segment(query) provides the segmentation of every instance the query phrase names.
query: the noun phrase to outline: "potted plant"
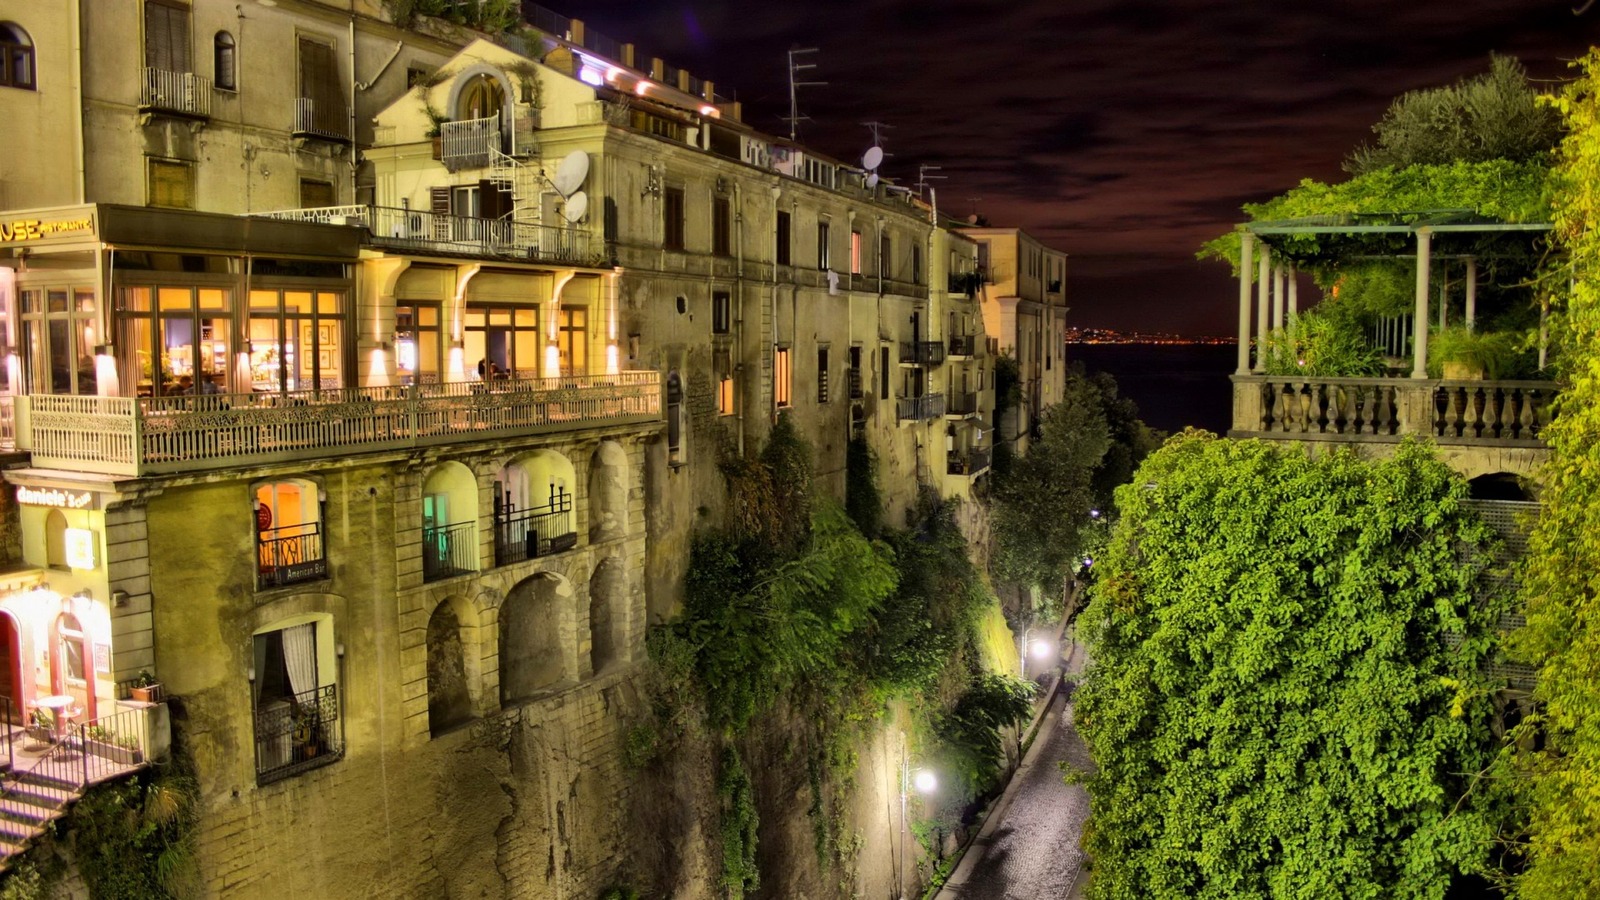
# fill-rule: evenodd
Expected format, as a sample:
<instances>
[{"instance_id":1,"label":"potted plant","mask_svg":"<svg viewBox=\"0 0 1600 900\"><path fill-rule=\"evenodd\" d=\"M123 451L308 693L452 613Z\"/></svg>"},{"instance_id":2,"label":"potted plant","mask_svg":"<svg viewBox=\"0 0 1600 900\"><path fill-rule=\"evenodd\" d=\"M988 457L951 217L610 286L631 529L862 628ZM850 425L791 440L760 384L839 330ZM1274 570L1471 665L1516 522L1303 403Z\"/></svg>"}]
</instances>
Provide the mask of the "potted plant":
<instances>
[{"instance_id":1,"label":"potted plant","mask_svg":"<svg viewBox=\"0 0 1600 900\"><path fill-rule=\"evenodd\" d=\"M315 757L320 749L320 731L317 711L313 708L308 708L296 705L292 717L292 740L297 759L307 759Z\"/></svg>"},{"instance_id":2,"label":"potted plant","mask_svg":"<svg viewBox=\"0 0 1600 900\"><path fill-rule=\"evenodd\" d=\"M1458 325L1435 331L1430 335L1430 376L1453 380L1497 380L1514 376L1522 361L1523 351L1517 334L1511 332L1476 331Z\"/></svg>"},{"instance_id":3,"label":"potted plant","mask_svg":"<svg viewBox=\"0 0 1600 900\"><path fill-rule=\"evenodd\" d=\"M84 749L89 753L122 765L137 765L143 762L142 750L137 739L130 736L122 736L103 726L91 725L83 729Z\"/></svg>"},{"instance_id":4,"label":"potted plant","mask_svg":"<svg viewBox=\"0 0 1600 900\"><path fill-rule=\"evenodd\" d=\"M33 750L42 749L53 742L54 721L52 716L43 708L35 708L30 714L24 730L28 742L25 748Z\"/></svg>"},{"instance_id":5,"label":"potted plant","mask_svg":"<svg viewBox=\"0 0 1600 900\"><path fill-rule=\"evenodd\" d=\"M161 694L161 684L146 670L141 670L136 677L130 689L131 699L138 702L152 703L157 702Z\"/></svg>"}]
</instances>

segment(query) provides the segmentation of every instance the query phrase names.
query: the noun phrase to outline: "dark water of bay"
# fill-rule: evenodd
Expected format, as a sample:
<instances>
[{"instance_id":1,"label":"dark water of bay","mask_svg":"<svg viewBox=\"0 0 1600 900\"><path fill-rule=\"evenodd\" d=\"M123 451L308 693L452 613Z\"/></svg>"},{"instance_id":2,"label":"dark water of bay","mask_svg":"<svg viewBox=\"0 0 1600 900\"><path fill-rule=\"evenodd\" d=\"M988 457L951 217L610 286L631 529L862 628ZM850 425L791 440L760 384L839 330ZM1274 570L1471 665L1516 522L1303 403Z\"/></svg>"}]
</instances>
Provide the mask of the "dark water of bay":
<instances>
[{"instance_id":1,"label":"dark water of bay","mask_svg":"<svg viewBox=\"0 0 1600 900\"><path fill-rule=\"evenodd\" d=\"M1191 425L1224 435L1231 421L1232 387L1228 377L1236 365L1236 347L1228 345L1148 344L1068 344L1067 362L1081 362L1089 372L1106 372L1116 379L1120 392L1138 405L1141 419L1152 427L1171 433Z\"/></svg>"}]
</instances>

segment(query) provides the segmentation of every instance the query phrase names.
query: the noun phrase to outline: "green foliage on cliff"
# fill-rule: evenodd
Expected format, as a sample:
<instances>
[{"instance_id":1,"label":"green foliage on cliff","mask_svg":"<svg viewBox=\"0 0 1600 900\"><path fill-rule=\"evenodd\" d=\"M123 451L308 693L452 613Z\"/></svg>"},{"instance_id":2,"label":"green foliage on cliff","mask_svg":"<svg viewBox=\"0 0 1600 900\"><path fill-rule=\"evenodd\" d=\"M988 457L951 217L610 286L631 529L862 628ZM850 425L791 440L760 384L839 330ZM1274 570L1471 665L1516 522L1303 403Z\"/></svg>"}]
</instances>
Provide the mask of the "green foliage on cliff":
<instances>
[{"instance_id":1,"label":"green foliage on cliff","mask_svg":"<svg viewBox=\"0 0 1600 900\"><path fill-rule=\"evenodd\" d=\"M1553 104L1566 120L1568 135L1561 145L1555 176L1555 240L1567 252L1560 275L1572 279L1562 338L1566 342L1565 375L1569 382L1559 401L1559 416L1543 433L1553 457L1546 471L1542 514L1532 535L1521 585L1528 626L1513 636L1513 651L1539 668L1535 697L1543 713L1527 724L1520 769L1531 779L1525 789L1532 820L1526 850L1529 866L1516 885L1518 896L1535 900L1600 897L1600 573L1600 430L1600 233L1594 225L1600 218L1600 50L1593 50L1579 62L1582 74ZM1534 734L1543 731L1543 747L1534 750Z\"/></svg>"},{"instance_id":2,"label":"green foliage on cliff","mask_svg":"<svg viewBox=\"0 0 1600 900\"><path fill-rule=\"evenodd\" d=\"M721 817L721 838L724 864L722 882L728 892L728 900L741 900L746 891L754 891L760 887L760 873L756 858L758 816L749 775L736 749L725 746L720 760L717 784Z\"/></svg>"},{"instance_id":3,"label":"green foliage on cliff","mask_svg":"<svg viewBox=\"0 0 1600 900\"><path fill-rule=\"evenodd\" d=\"M878 537L882 527L883 499L877 485L875 455L863 434L856 434L847 445L846 470L846 512L859 530L870 539Z\"/></svg>"},{"instance_id":4,"label":"green foliage on cliff","mask_svg":"<svg viewBox=\"0 0 1600 900\"><path fill-rule=\"evenodd\" d=\"M1498 603L1479 603L1474 594L1490 531L1462 505L1467 485L1418 444L1401 444L1393 459L1374 463L1344 452L1310 458L1302 448L1187 433L1150 456L1118 497L1121 513L1081 623L1094 664L1079 695L1078 721L1099 769L1086 779L1095 809L1087 845L1095 867L1090 893L1099 899L1322 896L1440 898L1455 874L1486 869L1500 810L1470 787L1495 755L1490 690L1481 668L1493 645Z\"/></svg>"},{"instance_id":5,"label":"green foliage on cliff","mask_svg":"<svg viewBox=\"0 0 1600 900\"><path fill-rule=\"evenodd\" d=\"M384 0L393 22L401 28L412 28L420 16L434 17L491 34L502 34L518 27L523 19L520 0L476 0L472 2L457 0Z\"/></svg>"},{"instance_id":6,"label":"green foliage on cliff","mask_svg":"<svg viewBox=\"0 0 1600 900\"><path fill-rule=\"evenodd\" d=\"M1136 406L1118 394L1115 382L1106 375L1088 376L1077 366L1067 375L1063 399L1042 413L1041 437L1032 443L1028 453L1011 464L1007 472L995 475L993 518L996 547L993 564L997 577L1017 584L1037 586L1052 596L1058 593L1064 578L1076 568L1083 549L1083 529L1091 525L1090 509L1112 510L1115 487L1125 482L1141 459L1157 444L1157 438L1138 420Z\"/></svg>"}]
</instances>

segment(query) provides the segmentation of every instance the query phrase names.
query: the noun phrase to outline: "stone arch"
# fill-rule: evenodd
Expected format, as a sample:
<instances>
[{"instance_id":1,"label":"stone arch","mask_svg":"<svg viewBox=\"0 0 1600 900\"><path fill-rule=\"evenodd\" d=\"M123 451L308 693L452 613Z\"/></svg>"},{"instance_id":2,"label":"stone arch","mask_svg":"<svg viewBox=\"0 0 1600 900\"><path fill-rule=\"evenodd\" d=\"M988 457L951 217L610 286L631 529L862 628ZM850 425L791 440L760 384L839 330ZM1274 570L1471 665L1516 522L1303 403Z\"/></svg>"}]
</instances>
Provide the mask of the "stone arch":
<instances>
[{"instance_id":1,"label":"stone arch","mask_svg":"<svg viewBox=\"0 0 1600 900\"><path fill-rule=\"evenodd\" d=\"M592 458L589 476L589 541L593 543L625 537L627 531L627 509L629 470L627 453L617 442L608 440L600 443Z\"/></svg>"},{"instance_id":2,"label":"stone arch","mask_svg":"<svg viewBox=\"0 0 1600 900\"><path fill-rule=\"evenodd\" d=\"M473 471L461 462L447 461L434 466L423 481L420 524L423 534L423 573L425 582L478 569L479 564L476 528L478 520L478 481Z\"/></svg>"},{"instance_id":3,"label":"stone arch","mask_svg":"<svg viewBox=\"0 0 1600 900\"><path fill-rule=\"evenodd\" d=\"M575 655L574 591L571 582L555 574L542 572L520 582L508 592L499 614L499 659L501 704L510 705L556 687L570 679L577 670Z\"/></svg>"},{"instance_id":4,"label":"stone arch","mask_svg":"<svg viewBox=\"0 0 1600 900\"><path fill-rule=\"evenodd\" d=\"M478 689L477 668L477 616L471 604L459 598L449 598L439 603L429 618L426 634L428 717L430 735L438 736L472 719L475 714Z\"/></svg>"},{"instance_id":5,"label":"stone arch","mask_svg":"<svg viewBox=\"0 0 1600 900\"><path fill-rule=\"evenodd\" d=\"M590 661L592 672L598 673L629 656L627 641L631 593L628 576L623 559L616 557L607 557L600 562L591 576L589 590Z\"/></svg>"},{"instance_id":6,"label":"stone arch","mask_svg":"<svg viewBox=\"0 0 1600 900\"><path fill-rule=\"evenodd\" d=\"M1503 471L1482 474L1469 479L1470 498L1477 500L1525 501L1535 500L1534 487L1527 479L1517 474Z\"/></svg>"}]
</instances>

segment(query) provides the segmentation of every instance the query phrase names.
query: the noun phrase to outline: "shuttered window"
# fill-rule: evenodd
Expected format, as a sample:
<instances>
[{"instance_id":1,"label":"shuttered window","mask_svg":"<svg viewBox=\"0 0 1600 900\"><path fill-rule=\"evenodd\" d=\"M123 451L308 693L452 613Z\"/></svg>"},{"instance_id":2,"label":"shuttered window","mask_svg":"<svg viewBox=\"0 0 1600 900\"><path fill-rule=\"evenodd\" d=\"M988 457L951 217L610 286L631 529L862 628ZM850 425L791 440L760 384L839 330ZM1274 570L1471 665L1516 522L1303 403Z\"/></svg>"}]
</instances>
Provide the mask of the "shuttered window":
<instances>
[{"instance_id":1,"label":"shuttered window","mask_svg":"<svg viewBox=\"0 0 1600 900\"><path fill-rule=\"evenodd\" d=\"M326 181L311 179L300 179L300 207L304 209L330 207L335 206L337 202L335 189L332 183Z\"/></svg>"},{"instance_id":2,"label":"shuttered window","mask_svg":"<svg viewBox=\"0 0 1600 900\"><path fill-rule=\"evenodd\" d=\"M154 0L147 0L145 7L145 66L159 70L188 73L192 71L189 32L189 8L182 5Z\"/></svg>"},{"instance_id":3,"label":"shuttered window","mask_svg":"<svg viewBox=\"0 0 1600 900\"><path fill-rule=\"evenodd\" d=\"M684 191L680 188L666 188L663 193L663 222L664 248L671 250L684 250Z\"/></svg>"},{"instance_id":4,"label":"shuttered window","mask_svg":"<svg viewBox=\"0 0 1600 900\"><path fill-rule=\"evenodd\" d=\"M346 109L345 94L341 83L334 48L331 44L307 37L301 37L298 42L299 76L299 98L311 101L311 129L320 134L348 136L349 126Z\"/></svg>"},{"instance_id":5,"label":"shuttered window","mask_svg":"<svg viewBox=\"0 0 1600 900\"><path fill-rule=\"evenodd\" d=\"M148 168L149 205L155 207L194 209L193 168L189 163L151 159Z\"/></svg>"}]
</instances>

